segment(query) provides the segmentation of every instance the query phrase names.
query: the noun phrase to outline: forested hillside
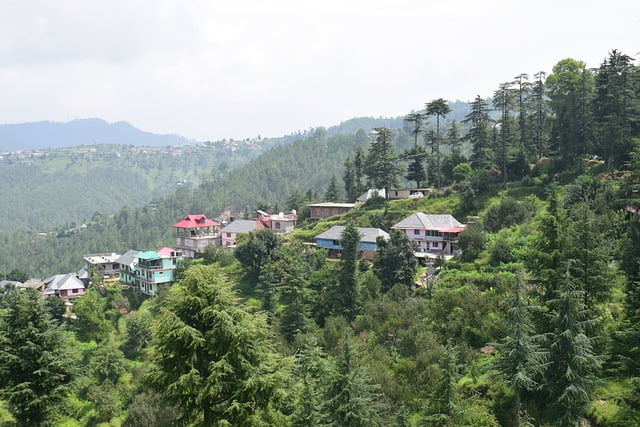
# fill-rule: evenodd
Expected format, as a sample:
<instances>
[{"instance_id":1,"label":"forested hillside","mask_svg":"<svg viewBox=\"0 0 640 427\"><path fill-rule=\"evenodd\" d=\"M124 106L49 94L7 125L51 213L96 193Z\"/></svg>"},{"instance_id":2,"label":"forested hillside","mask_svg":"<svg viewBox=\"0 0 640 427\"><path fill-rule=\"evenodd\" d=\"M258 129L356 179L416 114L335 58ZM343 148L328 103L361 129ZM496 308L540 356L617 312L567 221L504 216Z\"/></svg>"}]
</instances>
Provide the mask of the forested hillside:
<instances>
[{"instance_id":1,"label":"forested hillside","mask_svg":"<svg viewBox=\"0 0 640 427\"><path fill-rule=\"evenodd\" d=\"M364 129L370 130L377 125L399 122L395 119L362 118L343 123L345 133L355 123L366 127L352 134L344 133L334 128L327 130L320 128L300 134L298 139L292 136L263 140L260 147L250 148L244 143L233 149L223 142L201 146L187 146L174 150L112 146L84 147L47 151L44 155L0 163L0 173L7 178L0 183L2 203L0 209L5 215L0 216L0 239L4 244L0 251L0 272L21 269L33 275L45 276L61 271L74 271L80 268L82 253L124 251L130 248L171 244L171 224L189 212L203 212L212 218L229 209L238 217L260 205L275 207L300 207L296 200L311 192L310 199L321 199L331 178L342 179L345 160L359 148L365 149L370 139ZM400 127L394 144L400 151L409 147L409 135ZM242 168L238 166L269 147L273 147ZM174 188L179 183L179 188L170 196L160 196ZM52 230L46 237L34 233ZM347 198L345 191L340 191L340 198ZM88 228L77 229L85 221ZM113 215L123 205L129 205ZM153 200L153 209L148 208Z\"/></svg>"},{"instance_id":2,"label":"forested hillside","mask_svg":"<svg viewBox=\"0 0 640 427\"><path fill-rule=\"evenodd\" d=\"M156 197L173 192L177 186L195 187L204 180L222 175L230 169L245 163L257 155L262 149L242 146L238 149L222 146L203 145L178 148L139 148L121 145L99 145L42 151L29 154L12 155L0 161L0 231L43 231L70 229L90 220L95 213L115 212L126 204L136 207L146 205Z\"/></svg>"},{"instance_id":3,"label":"forested hillside","mask_svg":"<svg viewBox=\"0 0 640 427\"><path fill-rule=\"evenodd\" d=\"M451 110L445 99L435 99L405 117L406 129L394 131L384 126L345 137L317 129L289 147L275 147L250 164L209 180L195 189L181 188L152 206L96 216L86 230L40 237L2 234L0 261L12 260L0 268L42 272L50 265L74 262L69 253L154 248L170 242L170 224L185 213L252 209L259 204L299 206L310 200L350 200L364 188L388 188L406 181L435 188L428 197L392 201L376 197L348 213L318 221L302 221L293 233L282 237L267 229L241 237L234 252L212 249L177 268L178 282L149 300L136 291L94 280L88 292L74 301L75 318L65 317L63 301L5 287L0 297L0 422L10 425L115 425L440 426L632 426L640 424L640 315L640 69L629 56L613 50L596 71L573 59L559 61L548 76L538 72L530 85L526 74L499 86L490 103L477 96L460 125L446 119ZM427 266L419 263L412 234L391 230L391 226L414 212L452 215L468 224L457 240L462 253L449 259L437 255ZM392 234L388 241L378 240L373 262L358 258L358 227L378 227ZM333 225L344 225L339 259L306 243Z\"/></svg>"}]
</instances>

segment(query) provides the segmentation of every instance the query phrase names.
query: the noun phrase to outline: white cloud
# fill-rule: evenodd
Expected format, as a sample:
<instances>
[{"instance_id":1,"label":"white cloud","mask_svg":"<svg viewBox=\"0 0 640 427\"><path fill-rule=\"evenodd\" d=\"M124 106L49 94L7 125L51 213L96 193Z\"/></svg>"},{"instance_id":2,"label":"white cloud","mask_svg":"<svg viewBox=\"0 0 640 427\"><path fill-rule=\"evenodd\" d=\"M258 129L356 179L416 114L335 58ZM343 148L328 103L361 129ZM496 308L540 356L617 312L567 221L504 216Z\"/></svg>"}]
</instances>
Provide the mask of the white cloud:
<instances>
[{"instance_id":1,"label":"white cloud","mask_svg":"<svg viewBox=\"0 0 640 427\"><path fill-rule=\"evenodd\" d=\"M401 115L434 98L463 99L489 95L501 83L522 72L549 71L558 60L572 56L595 68L613 47L635 56L640 33L640 3L615 0L606 3L591 1L549 1L530 2L499 0L483 1L336 1L311 2L287 0L253 1L166 1L116 0L101 3L76 0L27 1L0 4L0 90L10 102L0 104L0 121L66 120L79 117L100 117L111 121L126 120L148 131L177 133L203 139L281 134L318 125L330 125L357 115Z\"/></svg>"}]
</instances>

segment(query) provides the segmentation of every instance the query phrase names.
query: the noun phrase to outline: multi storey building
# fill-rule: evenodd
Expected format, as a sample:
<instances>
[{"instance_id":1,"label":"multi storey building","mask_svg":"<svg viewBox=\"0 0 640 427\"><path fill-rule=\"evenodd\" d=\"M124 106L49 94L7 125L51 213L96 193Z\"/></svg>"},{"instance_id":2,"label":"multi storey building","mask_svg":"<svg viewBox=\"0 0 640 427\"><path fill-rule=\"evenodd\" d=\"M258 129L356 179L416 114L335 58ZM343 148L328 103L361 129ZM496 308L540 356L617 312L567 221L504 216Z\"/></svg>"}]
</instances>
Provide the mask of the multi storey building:
<instances>
[{"instance_id":1,"label":"multi storey building","mask_svg":"<svg viewBox=\"0 0 640 427\"><path fill-rule=\"evenodd\" d=\"M175 229L176 245L177 250L182 251L184 257L189 258L194 258L196 253L202 253L207 246L217 247L221 245L220 227L220 223L209 219L203 214L188 215L181 221L173 225Z\"/></svg>"}]
</instances>

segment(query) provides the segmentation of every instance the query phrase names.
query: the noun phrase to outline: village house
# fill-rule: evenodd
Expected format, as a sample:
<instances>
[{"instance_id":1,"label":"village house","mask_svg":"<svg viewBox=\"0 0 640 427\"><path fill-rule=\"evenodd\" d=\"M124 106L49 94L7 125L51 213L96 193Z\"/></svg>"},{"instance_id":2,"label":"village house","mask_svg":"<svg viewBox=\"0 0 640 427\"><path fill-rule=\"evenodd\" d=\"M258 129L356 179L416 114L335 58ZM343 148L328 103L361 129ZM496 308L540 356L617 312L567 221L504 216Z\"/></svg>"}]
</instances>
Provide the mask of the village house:
<instances>
[{"instance_id":1,"label":"village house","mask_svg":"<svg viewBox=\"0 0 640 427\"><path fill-rule=\"evenodd\" d=\"M131 286L135 285L135 276L137 264L136 261L136 256L142 251L134 250L129 250L119 257L117 261L119 265L119 280L122 286Z\"/></svg>"},{"instance_id":2,"label":"village house","mask_svg":"<svg viewBox=\"0 0 640 427\"><path fill-rule=\"evenodd\" d=\"M378 249L377 240L380 237L385 240L389 240L389 234L378 228L361 228L357 228L360 235L360 240L358 245L358 249L362 257L370 260L374 258L376 250ZM318 235L314 238L318 248L328 249L330 255L335 255L341 252L342 248L340 241L342 234L346 227L344 226L333 226L328 230Z\"/></svg>"},{"instance_id":3,"label":"village house","mask_svg":"<svg viewBox=\"0 0 640 427\"><path fill-rule=\"evenodd\" d=\"M247 234L250 232L255 232L256 230L257 220L235 220L229 224L224 227L221 232L222 236L221 238L223 247L235 247L235 245L238 234Z\"/></svg>"},{"instance_id":4,"label":"village house","mask_svg":"<svg viewBox=\"0 0 640 427\"><path fill-rule=\"evenodd\" d=\"M427 214L419 212L413 214L394 225L392 229L402 230L410 238L418 244L419 252L427 256L434 255L452 256L458 252L458 237L460 232L464 231L465 225L456 220L452 215L446 214Z\"/></svg>"},{"instance_id":5,"label":"village house","mask_svg":"<svg viewBox=\"0 0 640 427\"><path fill-rule=\"evenodd\" d=\"M41 293L43 293L45 289L45 283L44 281L40 279L32 278L23 283L19 285L18 286L19 289L34 289Z\"/></svg>"},{"instance_id":6,"label":"village house","mask_svg":"<svg viewBox=\"0 0 640 427\"><path fill-rule=\"evenodd\" d=\"M85 286L83 282L73 273L69 273L67 274L61 274L55 275L44 280L44 284L45 288L43 293L43 297L46 298L53 296L57 296L63 299L67 304L71 298L77 297L84 294Z\"/></svg>"},{"instance_id":7,"label":"village house","mask_svg":"<svg viewBox=\"0 0 640 427\"><path fill-rule=\"evenodd\" d=\"M133 256L137 261L137 266L134 272L134 283L139 289L141 293L152 296L157 294L159 287L171 284L174 280L174 272L178 262L183 258L181 252L170 248L163 248L158 251L148 251L139 253Z\"/></svg>"},{"instance_id":8,"label":"village house","mask_svg":"<svg viewBox=\"0 0 640 427\"><path fill-rule=\"evenodd\" d=\"M294 231L297 221L297 214L295 210L287 213L285 212L280 212L276 214L269 213L259 210L257 212L259 216L256 220L256 231L259 231L263 229L270 229L279 234L286 234Z\"/></svg>"},{"instance_id":9,"label":"village house","mask_svg":"<svg viewBox=\"0 0 640 427\"><path fill-rule=\"evenodd\" d=\"M94 271L98 277L103 278L116 277L119 273L119 265L117 261L121 254L113 253L101 253L99 254L95 254L85 255L83 258L85 262L85 267L88 272Z\"/></svg>"},{"instance_id":10,"label":"village house","mask_svg":"<svg viewBox=\"0 0 640 427\"><path fill-rule=\"evenodd\" d=\"M388 199L393 200L405 199L410 198L417 198L426 197L432 194L434 190L431 188L395 188L389 190Z\"/></svg>"},{"instance_id":11,"label":"village house","mask_svg":"<svg viewBox=\"0 0 640 427\"><path fill-rule=\"evenodd\" d=\"M176 249L182 251L185 258L194 258L197 253L202 253L207 246L219 247L221 244L220 227L220 223L209 219L204 214L193 214L187 216L181 221L173 225L175 229Z\"/></svg>"},{"instance_id":12,"label":"village house","mask_svg":"<svg viewBox=\"0 0 640 427\"><path fill-rule=\"evenodd\" d=\"M344 203L326 202L321 203L309 204L308 206L310 209L310 219L320 219L342 214L343 214L355 208L355 203Z\"/></svg>"}]
</instances>

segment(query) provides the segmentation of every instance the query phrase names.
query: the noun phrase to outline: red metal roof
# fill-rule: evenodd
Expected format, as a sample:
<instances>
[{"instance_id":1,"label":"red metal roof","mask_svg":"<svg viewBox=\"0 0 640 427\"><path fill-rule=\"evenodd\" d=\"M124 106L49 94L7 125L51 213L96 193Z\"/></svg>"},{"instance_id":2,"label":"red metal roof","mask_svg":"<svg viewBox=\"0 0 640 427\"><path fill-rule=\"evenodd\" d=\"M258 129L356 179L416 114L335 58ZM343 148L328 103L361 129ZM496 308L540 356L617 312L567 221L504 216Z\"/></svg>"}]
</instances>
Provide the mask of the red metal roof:
<instances>
[{"instance_id":1,"label":"red metal roof","mask_svg":"<svg viewBox=\"0 0 640 427\"><path fill-rule=\"evenodd\" d=\"M465 228L455 227L457 228L451 228L437 229L437 231L445 233L457 233L461 232L465 230Z\"/></svg>"},{"instance_id":2,"label":"red metal roof","mask_svg":"<svg viewBox=\"0 0 640 427\"><path fill-rule=\"evenodd\" d=\"M210 226L217 226L221 225L218 222L210 220L203 214L191 214L193 215L188 215L181 221L173 225L174 227L181 228L196 228Z\"/></svg>"}]
</instances>

